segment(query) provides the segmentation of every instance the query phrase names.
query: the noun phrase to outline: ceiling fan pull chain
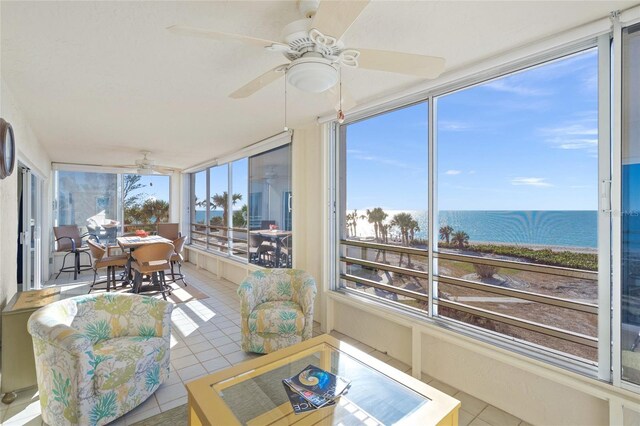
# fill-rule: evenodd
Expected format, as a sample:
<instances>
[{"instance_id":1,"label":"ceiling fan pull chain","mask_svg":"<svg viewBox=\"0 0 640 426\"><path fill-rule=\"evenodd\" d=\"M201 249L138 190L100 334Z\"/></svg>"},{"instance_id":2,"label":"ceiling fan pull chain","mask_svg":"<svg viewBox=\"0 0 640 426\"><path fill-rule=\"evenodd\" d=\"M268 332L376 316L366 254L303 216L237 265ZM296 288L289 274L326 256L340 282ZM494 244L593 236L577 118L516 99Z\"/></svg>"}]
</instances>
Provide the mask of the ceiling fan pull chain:
<instances>
[{"instance_id":1,"label":"ceiling fan pull chain","mask_svg":"<svg viewBox=\"0 0 640 426\"><path fill-rule=\"evenodd\" d=\"M285 67L285 71L284 86L284 123L283 130L286 132L290 131L289 130L287 124L287 80L286 76L287 72L287 70Z\"/></svg>"}]
</instances>

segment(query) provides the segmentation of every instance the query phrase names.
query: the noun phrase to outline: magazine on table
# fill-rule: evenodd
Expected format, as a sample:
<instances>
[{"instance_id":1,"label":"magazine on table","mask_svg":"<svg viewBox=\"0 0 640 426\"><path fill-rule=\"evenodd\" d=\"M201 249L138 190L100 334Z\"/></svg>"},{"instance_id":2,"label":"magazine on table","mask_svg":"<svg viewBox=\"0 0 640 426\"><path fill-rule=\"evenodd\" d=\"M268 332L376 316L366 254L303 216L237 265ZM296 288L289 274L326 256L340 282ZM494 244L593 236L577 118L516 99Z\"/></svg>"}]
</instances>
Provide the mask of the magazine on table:
<instances>
[{"instance_id":1,"label":"magazine on table","mask_svg":"<svg viewBox=\"0 0 640 426\"><path fill-rule=\"evenodd\" d=\"M283 385L295 414L300 414L306 412L315 410L318 408L289 387L283 380ZM335 400L327 402L324 406L328 406L335 405Z\"/></svg>"},{"instance_id":2,"label":"magazine on table","mask_svg":"<svg viewBox=\"0 0 640 426\"><path fill-rule=\"evenodd\" d=\"M283 380L283 383L315 407L320 408L332 402L349 388L351 382L344 378L310 364L299 373L289 378Z\"/></svg>"}]
</instances>

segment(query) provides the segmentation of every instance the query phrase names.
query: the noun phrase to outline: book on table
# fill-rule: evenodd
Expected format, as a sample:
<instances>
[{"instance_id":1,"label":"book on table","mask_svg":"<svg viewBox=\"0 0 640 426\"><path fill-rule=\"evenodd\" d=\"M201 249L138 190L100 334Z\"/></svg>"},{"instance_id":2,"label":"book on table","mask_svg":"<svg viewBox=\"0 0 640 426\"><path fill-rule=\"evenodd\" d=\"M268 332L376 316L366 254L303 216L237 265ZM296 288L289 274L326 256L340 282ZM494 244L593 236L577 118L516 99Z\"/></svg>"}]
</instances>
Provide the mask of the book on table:
<instances>
[{"instance_id":1,"label":"book on table","mask_svg":"<svg viewBox=\"0 0 640 426\"><path fill-rule=\"evenodd\" d=\"M283 380L283 382L295 395L291 395L288 390L287 393L296 414L329 405L335 404L335 399L344 394L348 389L351 383L350 381L344 378L310 364L299 373L289 378ZM308 407L305 402L311 405L313 407ZM297 398L303 398L302 402Z\"/></svg>"}]
</instances>

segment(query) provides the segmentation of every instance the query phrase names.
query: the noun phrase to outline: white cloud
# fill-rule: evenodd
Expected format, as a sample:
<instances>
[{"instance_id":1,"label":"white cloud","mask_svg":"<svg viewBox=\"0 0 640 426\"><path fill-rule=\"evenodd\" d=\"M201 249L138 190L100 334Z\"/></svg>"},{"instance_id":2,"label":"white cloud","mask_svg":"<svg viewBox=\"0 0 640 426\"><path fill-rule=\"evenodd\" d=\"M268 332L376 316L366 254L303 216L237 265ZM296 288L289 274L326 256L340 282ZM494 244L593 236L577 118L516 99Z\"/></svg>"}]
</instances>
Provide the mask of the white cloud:
<instances>
[{"instance_id":1,"label":"white cloud","mask_svg":"<svg viewBox=\"0 0 640 426\"><path fill-rule=\"evenodd\" d=\"M592 150L597 148L598 140L598 132L597 125L593 119L586 119L581 122L558 127L541 129L541 132L546 135L546 141L559 149L572 150L583 149Z\"/></svg>"},{"instance_id":2,"label":"white cloud","mask_svg":"<svg viewBox=\"0 0 640 426\"><path fill-rule=\"evenodd\" d=\"M544 96L549 94L549 92L545 90L537 89L539 88L528 87L523 84L518 84L513 81L509 81L505 79L500 79L487 83L482 87L487 87L494 90L504 92L511 93L522 96Z\"/></svg>"},{"instance_id":3,"label":"white cloud","mask_svg":"<svg viewBox=\"0 0 640 426\"><path fill-rule=\"evenodd\" d=\"M444 173L447 175L458 175L462 173L462 171L458 170L448 170Z\"/></svg>"},{"instance_id":4,"label":"white cloud","mask_svg":"<svg viewBox=\"0 0 640 426\"><path fill-rule=\"evenodd\" d=\"M531 186L544 187L548 187L552 186L550 183L546 182L547 178L531 177L517 177L511 180L511 185L522 185Z\"/></svg>"},{"instance_id":5,"label":"white cloud","mask_svg":"<svg viewBox=\"0 0 640 426\"><path fill-rule=\"evenodd\" d=\"M443 120L438 122L438 131L464 131L468 130L472 127L467 123L452 121L447 121Z\"/></svg>"}]
</instances>

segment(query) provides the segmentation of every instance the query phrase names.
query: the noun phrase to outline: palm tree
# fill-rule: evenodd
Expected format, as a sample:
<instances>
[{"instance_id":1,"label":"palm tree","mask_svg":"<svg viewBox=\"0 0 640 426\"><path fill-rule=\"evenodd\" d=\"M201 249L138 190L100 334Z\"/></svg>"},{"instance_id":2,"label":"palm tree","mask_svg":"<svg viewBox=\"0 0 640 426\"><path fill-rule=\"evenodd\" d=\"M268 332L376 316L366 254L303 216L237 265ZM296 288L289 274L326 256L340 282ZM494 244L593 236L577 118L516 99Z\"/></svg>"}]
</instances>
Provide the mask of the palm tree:
<instances>
[{"instance_id":1,"label":"palm tree","mask_svg":"<svg viewBox=\"0 0 640 426\"><path fill-rule=\"evenodd\" d=\"M448 245L450 242L450 237L454 230L451 226L447 225L440 227L439 234L440 234L440 238L441 240L445 240Z\"/></svg>"},{"instance_id":2,"label":"palm tree","mask_svg":"<svg viewBox=\"0 0 640 426\"><path fill-rule=\"evenodd\" d=\"M452 236L452 242L458 245L458 248L462 249L463 248L468 244L469 240L469 236L466 232L462 231L457 231L459 232L455 232Z\"/></svg>"},{"instance_id":3,"label":"palm tree","mask_svg":"<svg viewBox=\"0 0 640 426\"><path fill-rule=\"evenodd\" d=\"M156 219L154 223L167 222L169 218L169 204L167 201L155 199L148 199L142 204L141 210L146 222L151 222L152 219Z\"/></svg>"},{"instance_id":4,"label":"palm tree","mask_svg":"<svg viewBox=\"0 0 640 426\"><path fill-rule=\"evenodd\" d=\"M352 213L346 214L347 236L351 235L351 236L355 237L357 233L357 223L358 219L364 219L367 217L364 215L358 215L357 210L358 209L354 209Z\"/></svg>"},{"instance_id":5,"label":"palm tree","mask_svg":"<svg viewBox=\"0 0 640 426\"><path fill-rule=\"evenodd\" d=\"M371 210L367 209L366 214L369 223L373 223L374 226L375 238L378 243L380 240L380 232L383 225L383 221L388 217L388 214L384 212L383 208L377 207Z\"/></svg>"},{"instance_id":6,"label":"palm tree","mask_svg":"<svg viewBox=\"0 0 640 426\"><path fill-rule=\"evenodd\" d=\"M211 197L211 208L214 209L221 207L223 210L222 223L224 227L228 226L227 217L228 219L228 194L225 190L222 195L220 194L216 194ZM238 201L242 200L242 195L237 193L232 195L232 206L234 206Z\"/></svg>"},{"instance_id":7,"label":"palm tree","mask_svg":"<svg viewBox=\"0 0 640 426\"><path fill-rule=\"evenodd\" d=\"M399 228L401 237L402 245L408 246L410 241L409 237L411 230L415 228L418 224L413 218L411 214L402 212L404 213L399 213L394 216L390 224ZM403 253L400 253L399 265L402 263ZM411 265L410 255L408 255L408 265Z\"/></svg>"}]
</instances>

